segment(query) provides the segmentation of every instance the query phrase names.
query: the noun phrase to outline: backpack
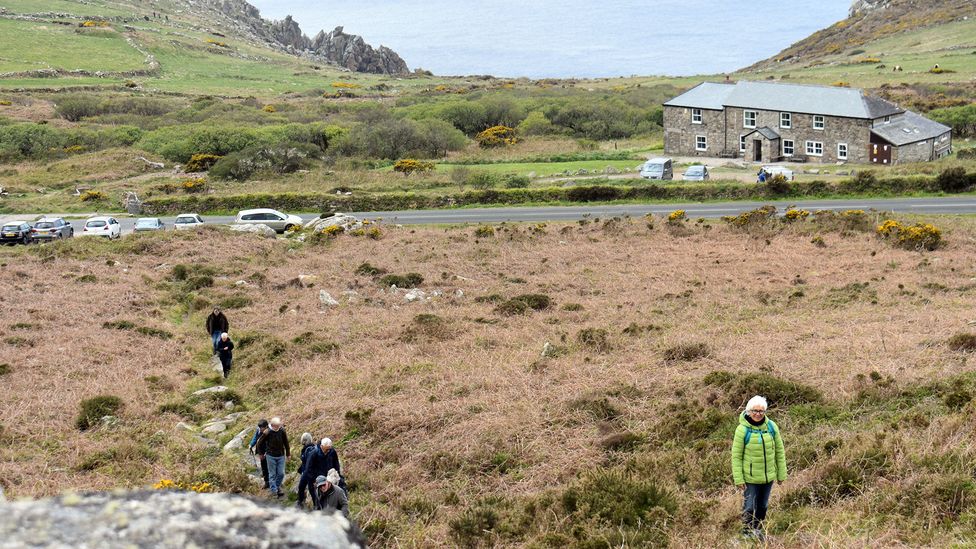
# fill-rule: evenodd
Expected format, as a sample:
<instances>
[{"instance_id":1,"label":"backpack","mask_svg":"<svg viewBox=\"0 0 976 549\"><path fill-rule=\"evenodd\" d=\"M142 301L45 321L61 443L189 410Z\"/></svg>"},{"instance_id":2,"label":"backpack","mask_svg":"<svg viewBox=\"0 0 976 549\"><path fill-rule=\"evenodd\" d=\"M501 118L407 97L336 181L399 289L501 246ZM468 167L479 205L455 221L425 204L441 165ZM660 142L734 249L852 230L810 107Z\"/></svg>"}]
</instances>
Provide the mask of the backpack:
<instances>
[{"instance_id":1,"label":"backpack","mask_svg":"<svg viewBox=\"0 0 976 549\"><path fill-rule=\"evenodd\" d=\"M753 431L757 432L761 432L761 429L755 429L751 427L747 427L744 438L744 444L743 449L747 446L751 438ZM776 437L776 429L774 425L771 421L768 421L768 430L771 437L774 438Z\"/></svg>"}]
</instances>

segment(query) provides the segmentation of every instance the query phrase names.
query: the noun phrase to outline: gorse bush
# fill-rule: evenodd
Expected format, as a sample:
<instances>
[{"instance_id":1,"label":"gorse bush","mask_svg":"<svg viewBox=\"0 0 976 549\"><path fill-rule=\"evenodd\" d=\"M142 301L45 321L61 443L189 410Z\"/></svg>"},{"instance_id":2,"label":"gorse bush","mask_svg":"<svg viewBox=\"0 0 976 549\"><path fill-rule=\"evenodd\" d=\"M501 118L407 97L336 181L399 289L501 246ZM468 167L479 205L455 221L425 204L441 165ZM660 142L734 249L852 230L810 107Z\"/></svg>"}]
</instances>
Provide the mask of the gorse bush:
<instances>
[{"instance_id":1,"label":"gorse bush","mask_svg":"<svg viewBox=\"0 0 976 549\"><path fill-rule=\"evenodd\" d=\"M183 168L185 172L202 172L208 170L222 158L221 156L210 154L194 154L184 166Z\"/></svg>"},{"instance_id":2,"label":"gorse bush","mask_svg":"<svg viewBox=\"0 0 976 549\"><path fill-rule=\"evenodd\" d=\"M918 223L911 225L906 225L894 220L887 220L876 228L876 234L881 238L890 242L899 247L914 250L936 250L942 243L942 231L933 225L925 223Z\"/></svg>"},{"instance_id":3,"label":"gorse bush","mask_svg":"<svg viewBox=\"0 0 976 549\"><path fill-rule=\"evenodd\" d=\"M80 430L87 430L96 425L102 417L116 414L122 408L122 401L119 397L110 395L103 395L84 400L80 404L80 411L76 421L76 427Z\"/></svg>"},{"instance_id":4,"label":"gorse bush","mask_svg":"<svg viewBox=\"0 0 976 549\"><path fill-rule=\"evenodd\" d=\"M419 173L423 174L428 173L434 170L435 166L433 162L425 161L421 161L414 159L401 159L394 164L393 169L396 172L404 174L404 176L408 176L414 173Z\"/></svg>"},{"instance_id":5,"label":"gorse bush","mask_svg":"<svg viewBox=\"0 0 976 549\"><path fill-rule=\"evenodd\" d=\"M817 403L823 401L823 395L819 390L796 382L782 379L766 373L756 373L738 374L725 371L714 371L704 376L703 383L707 386L714 386L724 390L724 395L718 395L718 401L725 405L736 408L741 407L754 395L763 395L769 402L770 406L789 406L795 404Z\"/></svg>"},{"instance_id":6,"label":"gorse bush","mask_svg":"<svg viewBox=\"0 0 976 549\"><path fill-rule=\"evenodd\" d=\"M506 126L493 126L477 134L475 138L481 148L490 148L516 144L520 141L514 128Z\"/></svg>"}]
</instances>

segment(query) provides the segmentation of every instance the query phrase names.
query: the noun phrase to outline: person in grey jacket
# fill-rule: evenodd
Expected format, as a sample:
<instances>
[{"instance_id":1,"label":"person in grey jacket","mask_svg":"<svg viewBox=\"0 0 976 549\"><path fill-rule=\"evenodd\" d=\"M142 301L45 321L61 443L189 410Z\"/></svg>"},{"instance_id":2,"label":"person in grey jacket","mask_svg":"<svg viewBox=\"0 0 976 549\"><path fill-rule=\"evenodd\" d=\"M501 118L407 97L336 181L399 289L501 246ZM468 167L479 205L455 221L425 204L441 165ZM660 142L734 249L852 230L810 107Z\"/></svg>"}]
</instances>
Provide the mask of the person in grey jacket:
<instances>
[{"instance_id":1,"label":"person in grey jacket","mask_svg":"<svg viewBox=\"0 0 976 549\"><path fill-rule=\"evenodd\" d=\"M315 481L316 494L315 505L315 509L332 512L341 511L344 517L348 519L349 515L348 503L348 499L344 490L325 476L319 475ZM334 469L329 471L333 481L337 481L338 475Z\"/></svg>"}]
</instances>

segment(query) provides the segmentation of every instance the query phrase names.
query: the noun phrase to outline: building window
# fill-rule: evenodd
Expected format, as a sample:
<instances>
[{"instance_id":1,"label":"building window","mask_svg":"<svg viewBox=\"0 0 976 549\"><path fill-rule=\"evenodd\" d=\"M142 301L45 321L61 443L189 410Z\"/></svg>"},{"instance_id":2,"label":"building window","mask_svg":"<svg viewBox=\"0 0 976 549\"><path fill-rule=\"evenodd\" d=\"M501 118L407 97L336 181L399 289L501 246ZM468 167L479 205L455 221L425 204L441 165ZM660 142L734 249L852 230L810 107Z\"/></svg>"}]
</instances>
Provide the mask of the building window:
<instances>
[{"instance_id":1,"label":"building window","mask_svg":"<svg viewBox=\"0 0 976 549\"><path fill-rule=\"evenodd\" d=\"M779 114L781 118L780 123L780 127L788 129L791 128L791 113L783 112Z\"/></svg>"},{"instance_id":2,"label":"building window","mask_svg":"<svg viewBox=\"0 0 976 549\"><path fill-rule=\"evenodd\" d=\"M692 124L702 124L702 109L692 109Z\"/></svg>"},{"instance_id":3,"label":"building window","mask_svg":"<svg viewBox=\"0 0 976 549\"><path fill-rule=\"evenodd\" d=\"M848 145L845 143L838 143L837 148L837 156L838 160L848 160Z\"/></svg>"},{"instance_id":4,"label":"building window","mask_svg":"<svg viewBox=\"0 0 976 549\"><path fill-rule=\"evenodd\" d=\"M805 146L806 154L810 156L823 156L823 142L806 141Z\"/></svg>"},{"instance_id":5,"label":"building window","mask_svg":"<svg viewBox=\"0 0 976 549\"><path fill-rule=\"evenodd\" d=\"M884 124L886 124L890 123L891 119L891 116L885 116L884 119Z\"/></svg>"},{"instance_id":6,"label":"building window","mask_svg":"<svg viewBox=\"0 0 976 549\"><path fill-rule=\"evenodd\" d=\"M746 148L746 136L744 135L740 135L739 147L739 151L743 153L745 152Z\"/></svg>"},{"instance_id":7,"label":"building window","mask_svg":"<svg viewBox=\"0 0 976 549\"><path fill-rule=\"evenodd\" d=\"M788 157L792 157L794 153L794 140L782 140L782 152L783 156Z\"/></svg>"},{"instance_id":8,"label":"building window","mask_svg":"<svg viewBox=\"0 0 976 549\"><path fill-rule=\"evenodd\" d=\"M757 111L753 111L745 110L744 113L744 127L749 128L756 128Z\"/></svg>"},{"instance_id":9,"label":"building window","mask_svg":"<svg viewBox=\"0 0 976 549\"><path fill-rule=\"evenodd\" d=\"M818 115L813 116L813 129L821 130L825 129L825 121L824 116Z\"/></svg>"},{"instance_id":10,"label":"building window","mask_svg":"<svg viewBox=\"0 0 976 549\"><path fill-rule=\"evenodd\" d=\"M696 138L696 151L707 151L707 137L699 135Z\"/></svg>"}]
</instances>

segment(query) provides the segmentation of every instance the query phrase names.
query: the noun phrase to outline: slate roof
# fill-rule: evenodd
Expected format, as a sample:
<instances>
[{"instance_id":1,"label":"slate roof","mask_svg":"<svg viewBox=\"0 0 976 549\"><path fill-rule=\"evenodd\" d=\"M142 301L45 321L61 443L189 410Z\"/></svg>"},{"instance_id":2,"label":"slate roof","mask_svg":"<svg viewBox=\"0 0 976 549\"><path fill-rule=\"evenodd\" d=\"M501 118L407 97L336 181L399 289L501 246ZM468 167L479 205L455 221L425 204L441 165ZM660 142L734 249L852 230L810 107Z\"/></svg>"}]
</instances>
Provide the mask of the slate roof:
<instances>
[{"instance_id":1,"label":"slate roof","mask_svg":"<svg viewBox=\"0 0 976 549\"><path fill-rule=\"evenodd\" d=\"M735 88L735 84L726 84L707 82L703 82L684 93L664 103L665 106L669 106L698 108L712 110L723 110L725 101L728 96Z\"/></svg>"},{"instance_id":2,"label":"slate roof","mask_svg":"<svg viewBox=\"0 0 976 549\"><path fill-rule=\"evenodd\" d=\"M905 112L895 105L880 98L865 95L862 90L840 87L769 82L740 81L734 84L719 84L706 82L668 101L663 105L719 110L725 107L753 108L759 110L777 111L865 119L873 119Z\"/></svg>"},{"instance_id":3,"label":"slate roof","mask_svg":"<svg viewBox=\"0 0 976 549\"><path fill-rule=\"evenodd\" d=\"M772 129L767 126L763 126L763 127L755 129L748 133L743 136L747 136L746 137L754 133L760 133L764 138L771 140L775 140L780 138L780 135L776 131Z\"/></svg>"},{"instance_id":4,"label":"slate roof","mask_svg":"<svg viewBox=\"0 0 976 549\"><path fill-rule=\"evenodd\" d=\"M950 131L951 128L911 111L905 111L903 115L891 119L890 123L876 126L871 132L896 146L904 145L938 137Z\"/></svg>"}]
</instances>

